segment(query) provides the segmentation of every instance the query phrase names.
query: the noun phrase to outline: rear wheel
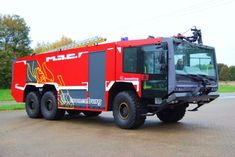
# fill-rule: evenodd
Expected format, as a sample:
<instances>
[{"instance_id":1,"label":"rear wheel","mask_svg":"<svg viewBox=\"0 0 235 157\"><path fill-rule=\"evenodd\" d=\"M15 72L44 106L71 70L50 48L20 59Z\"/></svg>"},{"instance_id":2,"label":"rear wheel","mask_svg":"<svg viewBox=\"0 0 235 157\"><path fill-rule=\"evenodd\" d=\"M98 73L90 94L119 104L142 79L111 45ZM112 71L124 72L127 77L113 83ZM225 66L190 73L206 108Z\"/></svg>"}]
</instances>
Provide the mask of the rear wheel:
<instances>
[{"instance_id":1,"label":"rear wheel","mask_svg":"<svg viewBox=\"0 0 235 157\"><path fill-rule=\"evenodd\" d=\"M177 106L174 108L168 108L163 110L158 113L157 112L157 117L162 121L168 123L173 123L177 122L183 118L185 114L186 110L186 106L182 105L184 106Z\"/></svg>"},{"instance_id":2,"label":"rear wheel","mask_svg":"<svg viewBox=\"0 0 235 157\"><path fill-rule=\"evenodd\" d=\"M35 91L33 92L28 93L25 100L25 104L27 115L31 118L39 118L43 115L41 115L40 104L40 96L38 92Z\"/></svg>"},{"instance_id":3,"label":"rear wheel","mask_svg":"<svg viewBox=\"0 0 235 157\"><path fill-rule=\"evenodd\" d=\"M42 97L41 102L41 110L42 114L45 119L50 120L60 119L64 116L65 110L58 109L57 105L57 101L56 97L54 93L50 91L46 92Z\"/></svg>"},{"instance_id":4,"label":"rear wheel","mask_svg":"<svg viewBox=\"0 0 235 157\"><path fill-rule=\"evenodd\" d=\"M146 116L141 115L143 112L144 111L139 99L137 95L134 91L125 91L118 93L114 100L113 109L113 114L115 122L120 128L128 129L132 129L140 127L145 122Z\"/></svg>"},{"instance_id":5,"label":"rear wheel","mask_svg":"<svg viewBox=\"0 0 235 157\"><path fill-rule=\"evenodd\" d=\"M101 111L83 111L83 114L88 117L96 117L102 113Z\"/></svg>"}]
</instances>

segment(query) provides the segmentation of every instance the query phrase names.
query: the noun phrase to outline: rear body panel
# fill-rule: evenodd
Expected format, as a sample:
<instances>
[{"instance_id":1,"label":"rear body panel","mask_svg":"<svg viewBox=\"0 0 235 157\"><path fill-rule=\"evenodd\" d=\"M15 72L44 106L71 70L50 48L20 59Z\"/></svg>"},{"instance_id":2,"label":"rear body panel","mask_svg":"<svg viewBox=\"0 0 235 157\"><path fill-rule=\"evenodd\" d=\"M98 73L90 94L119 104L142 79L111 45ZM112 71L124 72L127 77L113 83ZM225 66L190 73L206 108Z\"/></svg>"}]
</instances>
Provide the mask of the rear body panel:
<instances>
[{"instance_id":1,"label":"rear body panel","mask_svg":"<svg viewBox=\"0 0 235 157\"><path fill-rule=\"evenodd\" d=\"M18 59L14 64L14 70L12 86L12 94L16 101L20 102L24 102L24 91L27 85L33 85L40 88L47 84L55 85L56 88L59 93L58 98L58 108L70 109L93 110L107 110L107 105L106 100L108 96L105 88L110 82L115 81L115 69L115 59L115 43L97 46L87 47L67 50L59 52L55 52L36 55Z\"/></svg>"}]
</instances>

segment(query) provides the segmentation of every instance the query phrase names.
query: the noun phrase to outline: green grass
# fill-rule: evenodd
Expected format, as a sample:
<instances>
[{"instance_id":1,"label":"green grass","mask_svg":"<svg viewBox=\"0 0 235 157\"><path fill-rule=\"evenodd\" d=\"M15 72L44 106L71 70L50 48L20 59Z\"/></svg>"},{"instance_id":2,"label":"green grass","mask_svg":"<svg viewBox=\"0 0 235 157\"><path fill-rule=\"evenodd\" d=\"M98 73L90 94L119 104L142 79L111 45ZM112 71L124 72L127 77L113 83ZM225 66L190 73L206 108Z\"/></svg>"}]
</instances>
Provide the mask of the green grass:
<instances>
[{"instance_id":1,"label":"green grass","mask_svg":"<svg viewBox=\"0 0 235 157\"><path fill-rule=\"evenodd\" d=\"M13 101L14 100L12 96L11 95L11 90L9 89L0 89L0 101Z\"/></svg>"},{"instance_id":2,"label":"green grass","mask_svg":"<svg viewBox=\"0 0 235 157\"><path fill-rule=\"evenodd\" d=\"M23 104L9 104L5 105L0 105L0 111L14 110L21 110L25 109L25 105Z\"/></svg>"},{"instance_id":3,"label":"green grass","mask_svg":"<svg viewBox=\"0 0 235 157\"><path fill-rule=\"evenodd\" d=\"M235 86L229 85L220 85L219 88L218 92L221 93L231 92L235 92Z\"/></svg>"}]
</instances>

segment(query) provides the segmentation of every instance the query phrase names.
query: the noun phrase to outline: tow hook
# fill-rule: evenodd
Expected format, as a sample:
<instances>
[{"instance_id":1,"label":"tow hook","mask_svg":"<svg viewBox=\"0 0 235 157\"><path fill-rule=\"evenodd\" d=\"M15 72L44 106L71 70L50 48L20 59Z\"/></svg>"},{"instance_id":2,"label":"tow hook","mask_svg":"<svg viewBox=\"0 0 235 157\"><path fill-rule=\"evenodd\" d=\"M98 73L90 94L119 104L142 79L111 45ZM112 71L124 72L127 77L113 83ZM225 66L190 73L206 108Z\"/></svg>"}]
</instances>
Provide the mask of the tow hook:
<instances>
[{"instance_id":1,"label":"tow hook","mask_svg":"<svg viewBox=\"0 0 235 157\"><path fill-rule=\"evenodd\" d=\"M198 111L198 107L199 108L205 104L203 103L198 103L197 107L193 108L193 109L187 111Z\"/></svg>"}]
</instances>

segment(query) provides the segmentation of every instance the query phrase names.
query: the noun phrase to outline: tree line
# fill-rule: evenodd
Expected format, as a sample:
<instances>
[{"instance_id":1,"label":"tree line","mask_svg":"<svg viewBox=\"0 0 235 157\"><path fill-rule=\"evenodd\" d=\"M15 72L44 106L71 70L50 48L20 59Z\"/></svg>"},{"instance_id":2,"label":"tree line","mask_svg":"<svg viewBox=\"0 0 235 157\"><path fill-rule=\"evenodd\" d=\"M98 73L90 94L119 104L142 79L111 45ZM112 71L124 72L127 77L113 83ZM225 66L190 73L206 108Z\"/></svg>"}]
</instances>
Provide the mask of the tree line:
<instances>
[{"instance_id":1,"label":"tree line","mask_svg":"<svg viewBox=\"0 0 235 157\"><path fill-rule=\"evenodd\" d=\"M221 63L218 64L218 68L219 80L222 81L235 81L235 66L229 66L225 64Z\"/></svg>"},{"instance_id":2,"label":"tree line","mask_svg":"<svg viewBox=\"0 0 235 157\"><path fill-rule=\"evenodd\" d=\"M25 20L19 16L17 15L9 16L11 15L0 15L0 88L9 88L11 83L12 63L15 58L18 58L26 56L33 52L32 48L30 46L31 41L29 37L29 35L30 27L27 26Z\"/></svg>"},{"instance_id":3,"label":"tree line","mask_svg":"<svg viewBox=\"0 0 235 157\"><path fill-rule=\"evenodd\" d=\"M63 36L57 41L50 43L49 42L45 43L46 42L37 43L36 47L33 50L30 46L31 42L30 36L29 38L30 27L28 26L23 18L17 15L1 15L0 13L0 88L10 88L11 84L12 76L12 64L15 59L27 56L34 53L38 53L43 52L63 46L69 44L73 42L70 38ZM20 77L22 76L17 76Z\"/></svg>"},{"instance_id":4,"label":"tree line","mask_svg":"<svg viewBox=\"0 0 235 157\"><path fill-rule=\"evenodd\" d=\"M29 36L30 28L23 18L17 15L0 15L0 88L10 88L12 76L12 64L15 59L22 57L27 56L33 53L39 53L48 51L74 42L73 40L67 37L63 36L58 40L52 43L47 42L47 43L44 42L38 43L34 49L30 48L31 40ZM226 64L218 63L218 71L220 80L225 81L235 81L235 66L230 66L229 68ZM17 76L20 77L22 76Z\"/></svg>"}]
</instances>

